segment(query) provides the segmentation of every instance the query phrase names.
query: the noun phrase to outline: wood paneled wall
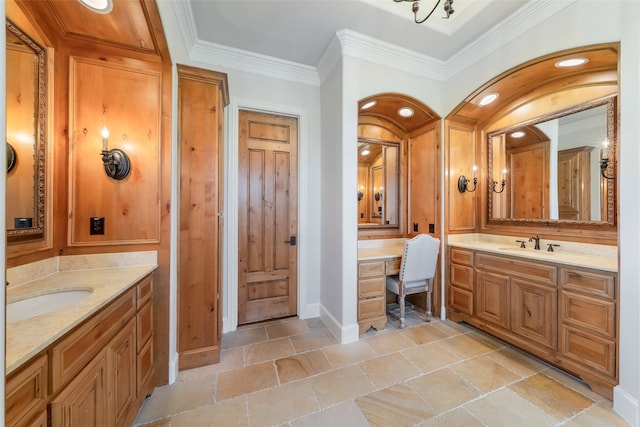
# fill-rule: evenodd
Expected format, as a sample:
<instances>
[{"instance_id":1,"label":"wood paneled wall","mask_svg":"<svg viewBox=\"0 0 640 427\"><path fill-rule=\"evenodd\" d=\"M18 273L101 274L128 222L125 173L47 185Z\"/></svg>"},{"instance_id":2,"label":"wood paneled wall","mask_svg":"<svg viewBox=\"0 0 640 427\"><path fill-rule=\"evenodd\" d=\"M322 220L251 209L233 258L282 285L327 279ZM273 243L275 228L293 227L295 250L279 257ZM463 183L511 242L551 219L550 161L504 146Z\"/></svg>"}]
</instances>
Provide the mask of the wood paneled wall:
<instances>
[{"instance_id":1,"label":"wood paneled wall","mask_svg":"<svg viewBox=\"0 0 640 427\"><path fill-rule=\"evenodd\" d=\"M48 136L48 152L53 160L47 164L49 181L52 189L46 202L52 207L52 215L46 219L52 233L52 244L39 251L22 254L18 244L12 247L19 255L8 259L9 267L60 255L157 250L159 267L154 274L154 362L157 386L168 382L169 318L169 265L171 185L171 62L157 5L153 0L136 1L114 0L114 12L107 15L90 13L78 2L63 2L47 0L10 0L6 10L19 11L25 18L25 31L34 31L48 48L52 73L49 85L50 132ZM132 172L123 181L115 182L106 177L100 156L101 146L100 131L104 123L110 130L109 147L123 148L131 158ZM90 216L106 216L105 236L89 236L89 220Z\"/></svg>"},{"instance_id":2,"label":"wood paneled wall","mask_svg":"<svg viewBox=\"0 0 640 427\"><path fill-rule=\"evenodd\" d=\"M476 223L476 214L477 196L483 189L480 165L482 163L476 153L475 127L446 120L445 127L447 144L445 151L445 191L447 195L446 218L446 228L448 233L467 233L475 231ZM458 189L458 179L462 175L473 181L473 165L478 166L477 176L478 180L478 186L475 192L468 192L460 193ZM467 188L474 188L471 181Z\"/></svg>"}]
</instances>

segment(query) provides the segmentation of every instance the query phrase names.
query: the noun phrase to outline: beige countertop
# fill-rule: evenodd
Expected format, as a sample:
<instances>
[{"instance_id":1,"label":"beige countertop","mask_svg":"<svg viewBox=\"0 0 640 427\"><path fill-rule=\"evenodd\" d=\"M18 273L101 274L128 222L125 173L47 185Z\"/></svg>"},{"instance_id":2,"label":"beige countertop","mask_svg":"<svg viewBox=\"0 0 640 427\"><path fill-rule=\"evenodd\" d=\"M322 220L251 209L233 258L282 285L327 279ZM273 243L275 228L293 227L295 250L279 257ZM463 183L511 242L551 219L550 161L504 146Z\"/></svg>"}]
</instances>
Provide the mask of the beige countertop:
<instances>
[{"instance_id":1,"label":"beige countertop","mask_svg":"<svg viewBox=\"0 0 640 427\"><path fill-rule=\"evenodd\" d=\"M580 253L562 252L562 242L560 242L560 249L555 249L554 253L546 250L547 245L541 246L540 250L533 249L531 243L527 243L528 248L522 249L514 242L504 242L473 240L467 241L459 241L449 242L448 245L450 246L518 257L530 260L537 260L562 264L578 267L591 268L613 272L617 272L618 268L618 263L617 258L600 256L594 254Z\"/></svg>"},{"instance_id":2,"label":"beige countertop","mask_svg":"<svg viewBox=\"0 0 640 427\"><path fill-rule=\"evenodd\" d=\"M157 268L154 259L152 264L140 265L127 265L57 271L24 283L7 288L7 304L26 297L40 295L62 290L81 289L93 290L90 294L74 305L34 317L6 324L6 374L9 374L75 327L115 299L140 280Z\"/></svg>"}]
</instances>

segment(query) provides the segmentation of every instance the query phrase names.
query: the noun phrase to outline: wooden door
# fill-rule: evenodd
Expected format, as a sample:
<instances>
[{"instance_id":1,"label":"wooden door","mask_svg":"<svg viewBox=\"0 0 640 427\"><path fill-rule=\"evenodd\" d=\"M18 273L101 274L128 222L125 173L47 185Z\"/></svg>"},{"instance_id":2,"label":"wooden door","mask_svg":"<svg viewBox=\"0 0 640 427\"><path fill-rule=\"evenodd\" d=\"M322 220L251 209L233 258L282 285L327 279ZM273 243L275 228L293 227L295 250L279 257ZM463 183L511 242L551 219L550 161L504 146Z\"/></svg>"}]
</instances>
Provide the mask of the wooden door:
<instances>
[{"instance_id":1,"label":"wooden door","mask_svg":"<svg viewBox=\"0 0 640 427\"><path fill-rule=\"evenodd\" d=\"M510 292L509 277L504 275L488 272L482 272L478 271L476 274L476 289L475 296L476 316L481 319L491 322L508 330L510 327L510 315L509 311L510 301Z\"/></svg>"},{"instance_id":2,"label":"wooden door","mask_svg":"<svg viewBox=\"0 0 640 427\"><path fill-rule=\"evenodd\" d=\"M559 216L559 220L569 220L586 221L591 220L590 209L590 192L591 188L590 177L590 152L595 148L588 146L571 149L558 151L558 194Z\"/></svg>"},{"instance_id":3,"label":"wooden door","mask_svg":"<svg viewBox=\"0 0 640 427\"><path fill-rule=\"evenodd\" d=\"M511 278L511 331L531 341L533 341L555 350L557 341L556 298L557 293L556 289L520 279Z\"/></svg>"},{"instance_id":4,"label":"wooden door","mask_svg":"<svg viewBox=\"0 0 640 427\"><path fill-rule=\"evenodd\" d=\"M297 234L297 154L298 134L296 118L240 110L239 119L239 220L238 324L282 317L297 315L297 247L295 242Z\"/></svg>"},{"instance_id":5,"label":"wooden door","mask_svg":"<svg viewBox=\"0 0 640 427\"><path fill-rule=\"evenodd\" d=\"M511 180L509 185L511 200L511 219L549 219L549 142L547 141L511 149L509 154L511 171Z\"/></svg>"}]
</instances>

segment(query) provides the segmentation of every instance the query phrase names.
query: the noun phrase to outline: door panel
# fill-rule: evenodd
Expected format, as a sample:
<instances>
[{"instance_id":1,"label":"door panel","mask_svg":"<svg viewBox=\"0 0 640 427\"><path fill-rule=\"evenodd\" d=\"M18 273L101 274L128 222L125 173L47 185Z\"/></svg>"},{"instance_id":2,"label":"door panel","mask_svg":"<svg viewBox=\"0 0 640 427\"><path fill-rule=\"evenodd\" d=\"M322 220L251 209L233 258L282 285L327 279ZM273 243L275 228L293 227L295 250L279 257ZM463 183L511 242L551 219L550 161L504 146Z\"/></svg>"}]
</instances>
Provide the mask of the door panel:
<instances>
[{"instance_id":1,"label":"door panel","mask_svg":"<svg viewBox=\"0 0 640 427\"><path fill-rule=\"evenodd\" d=\"M297 315L297 246L290 244L290 238L297 235L297 119L263 113L241 111L239 117L239 258L238 323L246 323L281 317Z\"/></svg>"}]
</instances>

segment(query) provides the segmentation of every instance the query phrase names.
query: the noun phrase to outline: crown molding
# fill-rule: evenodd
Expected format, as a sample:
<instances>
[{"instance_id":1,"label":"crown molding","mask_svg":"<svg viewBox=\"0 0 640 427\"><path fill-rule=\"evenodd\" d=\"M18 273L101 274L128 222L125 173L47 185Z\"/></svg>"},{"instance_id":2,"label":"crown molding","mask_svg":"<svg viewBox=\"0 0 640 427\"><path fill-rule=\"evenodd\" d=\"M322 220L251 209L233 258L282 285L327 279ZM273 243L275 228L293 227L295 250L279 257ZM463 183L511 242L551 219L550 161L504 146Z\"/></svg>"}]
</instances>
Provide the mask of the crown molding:
<instances>
[{"instance_id":1,"label":"crown molding","mask_svg":"<svg viewBox=\"0 0 640 427\"><path fill-rule=\"evenodd\" d=\"M304 84L319 86L320 82L316 67L310 66L255 53L218 44L197 40L188 53L191 60L214 66L227 68Z\"/></svg>"},{"instance_id":2,"label":"crown molding","mask_svg":"<svg viewBox=\"0 0 640 427\"><path fill-rule=\"evenodd\" d=\"M184 43L188 51L190 50L197 40L197 34L195 24L193 17L193 13L190 1L174 1L172 4Z\"/></svg>"},{"instance_id":3,"label":"crown molding","mask_svg":"<svg viewBox=\"0 0 640 427\"><path fill-rule=\"evenodd\" d=\"M487 55L499 49L511 41L570 5L578 0L537 0L528 2L501 23L481 36L454 55L445 62L447 80L480 60Z\"/></svg>"},{"instance_id":4,"label":"crown molding","mask_svg":"<svg viewBox=\"0 0 640 427\"><path fill-rule=\"evenodd\" d=\"M350 30L346 30L337 31L336 35L342 46L342 54L380 65L388 67L393 63L393 68L432 79L438 81L446 81L445 62L433 58L402 47L372 38Z\"/></svg>"},{"instance_id":5,"label":"crown molding","mask_svg":"<svg viewBox=\"0 0 640 427\"><path fill-rule=\"evenodd\" d=\"M334 68L338 62L342 59L343 54L342 47L341 43L337 37L333 37L331 40L329 45L321 57L318 63L317 68L321 85L325 80Z\"/></svg>"}]
</instances>

